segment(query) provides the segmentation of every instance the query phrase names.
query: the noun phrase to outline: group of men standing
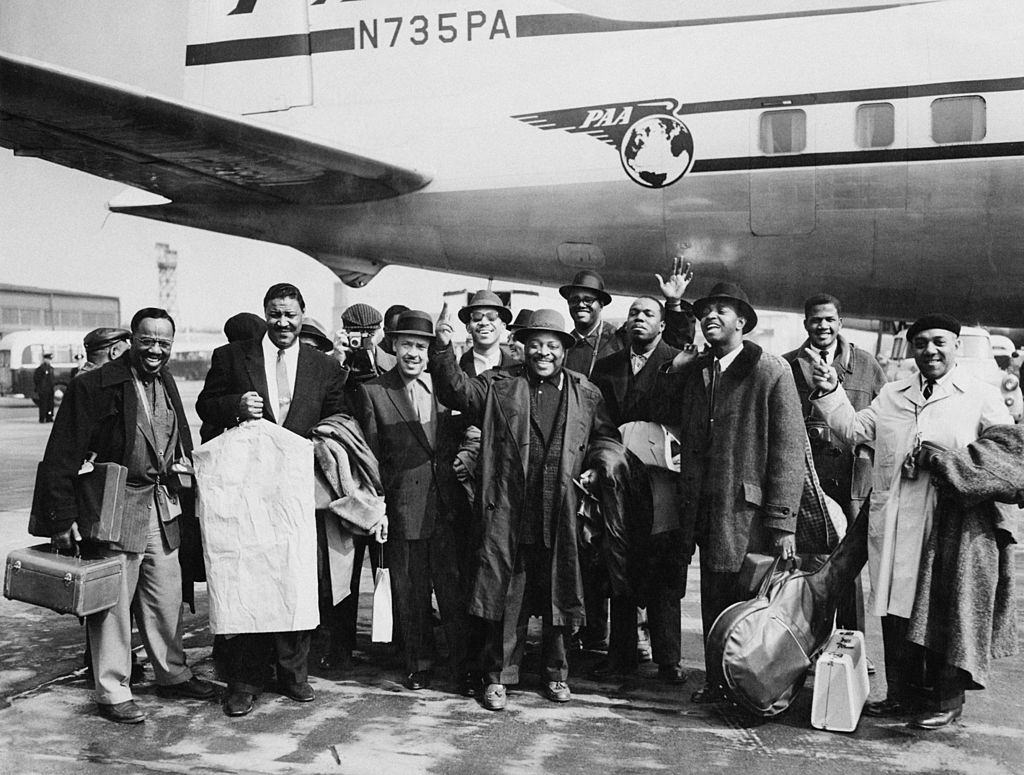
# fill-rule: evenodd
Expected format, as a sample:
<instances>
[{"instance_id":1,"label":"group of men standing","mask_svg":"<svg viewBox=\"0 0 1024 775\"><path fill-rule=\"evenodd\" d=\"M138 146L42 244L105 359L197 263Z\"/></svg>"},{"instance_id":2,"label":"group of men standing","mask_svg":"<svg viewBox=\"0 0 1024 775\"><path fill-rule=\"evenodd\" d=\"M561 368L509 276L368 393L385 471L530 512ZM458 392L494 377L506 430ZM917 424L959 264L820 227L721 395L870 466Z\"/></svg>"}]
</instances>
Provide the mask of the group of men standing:
<instances>
[{"instance_id":1,"label":"group of men standing","mask_svg":"<svg viewBox=\"0 0 1024 775\"><path fill-rule=\"evenodd\" d=\"M886 385L876 361L842 337L840 301L828 295L812 297L805 306L806 345L781 358L745 338L757 325L757 314L741 287L721 282L691 305L682 299L693 273L679 258L657 296L635 298L624 326L616 330L600 317L610 298L599 275L586 270L561 289L574 325L568 332L560 312L542 308L513 319L497 295L481 290L458 314L473 344L458 361L452 347L453 323L446 306L436 322L422 310L389 309L387 350L357 346L371 367L337 359L302 344L304 302L297 287L272 285L263 301L267 332L218 348L197 405L207 438L251 419L265 419L304 437L323 419L343 413L355 418L378 463L388 523L376 535L391 573L408 688L428 687L433 679L433 592L459 689L493 711L507 706L506 686L518 683L530 616L541 617L543 694L554 702L570 701L568 654L575 629L592 643L609 639L606 673L635 670L637 606L647 606L659 679L682 684L679 607L690 557L699 546L704 637L720 612L741 598L737 575L747 552L794 556L809 441L821 484L852 521L870 494L871 613L882 615L890 697L869 710L881 714L906 712L912 690L921 728L936 728L955 721L971 679L945 655L910 644L917 564L930 527L929 469L945 448L964 447L989 425L1012 422L997 392L954 370L957 323L946 316L923 317L907 332L921 375ZM171 493L165 485L170 465L192 448L167 362L175 326L163 310L146 309L134 316L129 353L73 381L45 455L55 494L47 523L56 543L66 544L76 535L73 478L86 452L129 465L129 489L137 495L119 551L143 570L129 575L119 608L89 618L101 714L120 722L145 717L130 698L126 609L134 608L164 695L206 698L213 690L188 672L180 645L180 575L176 512L192 507L190 493ZM643 499L630 497L636 460L619 432L631 423L660 423L667 451L679 454L675 487L648 501L659 509L637 540L673 570L639 586L605 578ZM271 665L278 692L303 703L315 699L307 677L309 632L235 634L223 647L228 685L224 710L233 717L251 712ZM330 663L350 659L353 640L335 618ZM854 589L840 611L840 626L863 628L863 608ZM724 689L711 680L692 694L693 702L721 702ZM921 673L938 690L921 706L921 688L907 677ZM708 348L699 355L692 343L697 320ZM925 473L902 481L910 460ZM522 356L504 345L507 325ZM607 631L607 594L611 594L611 639ZM354 310L353 315L369 325L368 310ZM141 585L147 572L161 583ZM341 615L326 605L326 619Z\"/></svg>"}]
</instances>

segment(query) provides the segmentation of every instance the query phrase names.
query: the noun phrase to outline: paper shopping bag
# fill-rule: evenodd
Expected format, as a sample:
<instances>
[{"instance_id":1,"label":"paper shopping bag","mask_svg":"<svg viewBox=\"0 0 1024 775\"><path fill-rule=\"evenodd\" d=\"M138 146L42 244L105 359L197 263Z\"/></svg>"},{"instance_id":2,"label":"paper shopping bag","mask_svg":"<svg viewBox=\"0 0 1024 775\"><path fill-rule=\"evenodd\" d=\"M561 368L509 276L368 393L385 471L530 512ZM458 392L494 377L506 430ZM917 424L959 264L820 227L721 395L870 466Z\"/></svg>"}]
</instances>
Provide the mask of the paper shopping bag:
<instances>
[{"instance_id":1,"label":"paper shopping bag","mask_svg":"<svg viewBox=\"0 0 1024 775\"><path fill-rule=\"evenodd\" d=\"M392 639L393 620L390 577L388 568L378 567L375 574L371 634L371 642L391 643Z\"/></svg>"}]
</instances>

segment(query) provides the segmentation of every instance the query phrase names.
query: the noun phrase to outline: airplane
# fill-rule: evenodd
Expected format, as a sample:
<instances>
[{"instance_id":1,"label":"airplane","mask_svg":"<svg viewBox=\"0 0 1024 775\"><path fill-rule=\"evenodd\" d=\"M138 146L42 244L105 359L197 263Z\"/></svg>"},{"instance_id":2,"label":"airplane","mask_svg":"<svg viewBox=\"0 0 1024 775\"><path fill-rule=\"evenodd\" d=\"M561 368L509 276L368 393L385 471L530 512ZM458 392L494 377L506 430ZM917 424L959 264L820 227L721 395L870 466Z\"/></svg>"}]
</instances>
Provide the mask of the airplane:
<instances>
[{"instance_id":1,"label":"airplane","mask_svg":"<svg viewBox=\"0 0 1024 775\"><path fill-rule=\"evenodd\" d=\"M293 246L321 261L352 287L364 286L388 263L558 286L583 267L600 271L612 293L638 293L679 253L695 265L694 296L721 280L738 282L762 308L800 309L804 298L821 290L839 295L849 316L904 321L935 309L997 326L1024 327L1024 44L1024 5L993 0L634 0L416 0L190 0L184 100L176 100L21 57L0 54L0 146L133 186L109 204L112 211Z\"/></svg>"}]
</instances>

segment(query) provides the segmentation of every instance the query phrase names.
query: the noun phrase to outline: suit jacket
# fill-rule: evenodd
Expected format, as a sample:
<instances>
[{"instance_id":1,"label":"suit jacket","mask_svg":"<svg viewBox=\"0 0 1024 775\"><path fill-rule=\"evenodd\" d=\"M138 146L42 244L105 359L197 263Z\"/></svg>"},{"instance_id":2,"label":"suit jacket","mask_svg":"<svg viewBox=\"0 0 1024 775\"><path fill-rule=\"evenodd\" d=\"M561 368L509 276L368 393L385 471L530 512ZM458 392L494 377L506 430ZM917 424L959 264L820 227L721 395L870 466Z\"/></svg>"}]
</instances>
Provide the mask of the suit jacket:
<instances>
[{"instance_id":1,"label":"suit jacket","mask_svg":"<svg viewBox=\"0 0 1024 775\"><path fill-rule=\"evenodd\" d=\"M369 446L379 462L391 537L410 540L430 538L438 520L450 522L457 485L451 465L459 441L452 413L433 396L432 420L434 440L430 441L423 425L417 418L403 380L396 367L379 377L359 386L354 404L354 412Z\"/></svg>"},{"instance_id":2,"label":"suit jacket","mask_svg":"<svg viewBox=\"0 0 1024 775\"><path fill-rule=\"evenodd\" d=\"M504 371L492 369L472 379L459 370L451 346L439 350L432 345L430 369L438 397L449 407L465 412L470 422L481 427L482 445L477 470L477 507L483 541L478 552L479 566L472 586L469 613L490 620L501 620L505 611L505 602L516 559L523 512L527 504L526 487L530 442L529 384L523 366ZM584 469L589 445L600 438L619 442L619 434L608 416L601 393L595 385L581 375L564 368L566 419L555 498L556 510L551 549L550 616L556 627L585 622L579 553L578 494L572 482Z\"/></svg>"},{"instance_id":3,"label":"suit jacket","mask_svg":"<svg viewBox=\"0 0 1024 775\"><path fill-rule=\"evenodd\" d=\"M591 377L598 361L615 353L629 348L629 335L624 323L617 330L611 323L601 322L599 330L601 335L590 341L580 340L566 351L565 367ZM684 301L680 310L666 310L664 318L665 324L663 339L669 346L678 348L693 342L695 327L695 318L690 304ZM600 344L595 358L594 343Z\"/></svg>"},{"instance_id":4,"label":"suit jacket","mask_svg":"<svg viewBox=\"0 0 1024 775\"><path fill-rule=\"evenodd\" d=\"M630 421L651 420L653 409L651 401L660 367L675 357L679 350L669 345L662 339L649 355L646 364L636 375L632 374L629 349L620 350L598 361L591 378L601 390L610 415L617 426Z\"/></svg>"},{"instance_id":5,"label":"suit jacket","mask_svg":"<svg viewBox=\"0 0 1024 775\"><path fill-rule=\"evenodd\" d=\"M241 396L248 391L256 391L264 398L263 417L271 422L278 423L269 401L261 338L222 345L214 351L204 386L197 400L197 410L200 418L211 426L211 438L239 423L238 413ZM308 345L298 344L300 348L293 396L283 427L301 436L307 436L320 419L345 410L344 387L347 373L336 360Z\"/></svg>"},{"instance_id":6,"label":"suit jacket","mask_svg":"<svg viewBox=\"0 0 1024 775\"><path fill-rule=\"evenodd\" d=\"M779 357L764 352L758 345L746 340L739 355L721 376L716 401L714 430L710 433L708 423L709 397L704 375L713 366L711 353L702 355L678 373L660 372L656 387L657 412L654 420L681 427L680 486L683 529L693 532L711 571L738 572L746 552L768 553L772 528L794 533L805 476L804 444L805 432L799 401L789 365Z\"/></svg>"}]
</instances>

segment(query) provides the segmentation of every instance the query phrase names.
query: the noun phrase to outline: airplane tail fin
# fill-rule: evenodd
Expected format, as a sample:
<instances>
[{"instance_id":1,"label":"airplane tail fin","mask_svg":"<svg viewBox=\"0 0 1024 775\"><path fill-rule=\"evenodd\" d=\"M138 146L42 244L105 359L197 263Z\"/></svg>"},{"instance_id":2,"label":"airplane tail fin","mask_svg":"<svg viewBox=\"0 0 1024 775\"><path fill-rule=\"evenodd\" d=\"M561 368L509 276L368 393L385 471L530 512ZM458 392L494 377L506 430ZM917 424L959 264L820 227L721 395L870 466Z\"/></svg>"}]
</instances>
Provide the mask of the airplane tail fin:
<instances>
[{"instance_id":1,"label":"airplane tail fin","mask_svg":"<svg viewBox=\"0 0 1024 775\"><path fill-rule=\"evenodd\" d=\"M308 0L189 0L188 35L185 56L185 101L237 114L252 114L286 110L312 104L312 81L309 38Z\"/></svg>"}]
</instances>

